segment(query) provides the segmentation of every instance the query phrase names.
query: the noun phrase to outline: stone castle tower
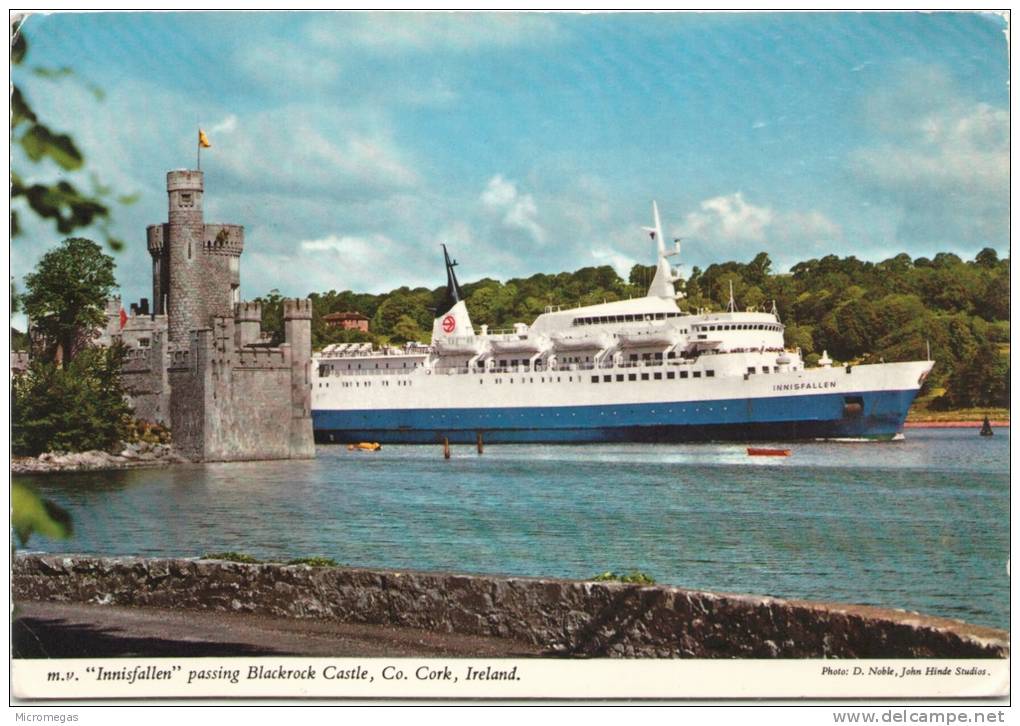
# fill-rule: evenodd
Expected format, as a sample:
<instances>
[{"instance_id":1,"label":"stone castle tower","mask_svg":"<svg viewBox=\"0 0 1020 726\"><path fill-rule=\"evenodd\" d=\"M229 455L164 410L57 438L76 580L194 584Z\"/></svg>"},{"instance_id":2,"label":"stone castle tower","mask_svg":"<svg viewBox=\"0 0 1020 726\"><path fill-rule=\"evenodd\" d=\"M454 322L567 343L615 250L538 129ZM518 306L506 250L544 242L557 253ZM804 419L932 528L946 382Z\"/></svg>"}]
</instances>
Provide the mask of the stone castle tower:
<instances>
[{"instance_id":1,"label":"stone castle tower","mask_svg":"<svg viewBox=\"0 0 1020 726\"><path fill-rule=\"evenodd\" d=\"M175 170L167 173L167 188L169 200L168 222L147 227L148 248L153 261L153 298L155 313L169 315L169 342L186 342L190 331L207 325L212 316L231 316L234 304L238 302L240 278L239 263L244 244L244 229L241 225L221 224L205 224L203 216L204 175L201 171Z\"/></svg>"},{"instance_id":2,"label":"stone castle tower","mask_svg":"<svg viewBox=\"0 0 1020 726\"><path fill-rule=\"evenodd\" d=\"M240 258L244 245L244 229L241 225L205 223L203 215L204 180L202 171L176 170L167 173L168 222L147 226L147 246L153 261L153 308L150 314L147 300L132 308L132 314L119 336L128 348L128 359L121 374L139 417L169 423L177 451L195 462L314 457L311 417L311 303L307 300L284 300L284 344L271 346L261 338L261 305L239 301Z\"/></svg>"}]
</instances>

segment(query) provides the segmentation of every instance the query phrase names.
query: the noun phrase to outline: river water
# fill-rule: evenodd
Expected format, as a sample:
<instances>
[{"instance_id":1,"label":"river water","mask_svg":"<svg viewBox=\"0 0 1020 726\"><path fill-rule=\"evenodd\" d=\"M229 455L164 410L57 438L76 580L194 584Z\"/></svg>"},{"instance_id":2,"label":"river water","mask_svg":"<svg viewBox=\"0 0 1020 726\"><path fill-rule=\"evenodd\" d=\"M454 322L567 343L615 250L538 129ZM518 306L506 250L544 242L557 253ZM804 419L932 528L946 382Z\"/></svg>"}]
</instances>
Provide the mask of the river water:
<instances>
[{"instance_id":1,"label":"river water","mask_svg":"<svg viewBox=\"0 0 1020 726\"><path fill-rule=\"evenodd\" d=\"M65 542L34 537L27 550L48 552L191 557L230 549L273 561L320 554L354 566L585 578L607 571L641 570L661 582L691 588L889 606L1004 628L1009 625L1009 429L997 429L994 438L980 438L975 430L909 430L905 441L882 443L795 443L789 458L748 457L744 446L733 444L552 446L491 446L480 457L471 446L454 447L451 459L444 461L440 447L388 446L373 454L320 445L316 460L179 466L174 468L21 477L73 514L75 535Z\"/></svg>"}]
</instances>

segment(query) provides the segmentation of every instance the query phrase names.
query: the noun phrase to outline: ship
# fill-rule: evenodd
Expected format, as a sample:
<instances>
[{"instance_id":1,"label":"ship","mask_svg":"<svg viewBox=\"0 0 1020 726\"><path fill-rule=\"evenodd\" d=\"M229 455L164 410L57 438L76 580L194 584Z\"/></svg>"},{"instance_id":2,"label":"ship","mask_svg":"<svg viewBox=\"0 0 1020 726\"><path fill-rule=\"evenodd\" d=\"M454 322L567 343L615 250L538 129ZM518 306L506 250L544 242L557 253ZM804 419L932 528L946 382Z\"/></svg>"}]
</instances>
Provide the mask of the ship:
<instances>
[{"instance_id":1,"label":"ship","mask_svg":"<svg viewBox=\"0 0 1020 726\"><path fill-rule=\"evenodd\" d=\"M675 284L682 278L673 260L680 252L680 239L666 249L657 204L653 203L653 227L644 227L655 244L658 262L646 296L574 308L549 307L530 324L518 323L508 330L474 329L449 251L442 245L447 278L446 297L435 313L431 343L376 348L367 343L331 345L312 356L312 415L315 440L320 443L563 443L735 441L789 441L819 439L884 440L900 438L908 410L933 365L931 360L836 366L825 353L815 366L806 367L800 351L784 345L784 328L777 310L738 310L731 295L726 311L682 310Z\"/></svg>"}]
</instances>

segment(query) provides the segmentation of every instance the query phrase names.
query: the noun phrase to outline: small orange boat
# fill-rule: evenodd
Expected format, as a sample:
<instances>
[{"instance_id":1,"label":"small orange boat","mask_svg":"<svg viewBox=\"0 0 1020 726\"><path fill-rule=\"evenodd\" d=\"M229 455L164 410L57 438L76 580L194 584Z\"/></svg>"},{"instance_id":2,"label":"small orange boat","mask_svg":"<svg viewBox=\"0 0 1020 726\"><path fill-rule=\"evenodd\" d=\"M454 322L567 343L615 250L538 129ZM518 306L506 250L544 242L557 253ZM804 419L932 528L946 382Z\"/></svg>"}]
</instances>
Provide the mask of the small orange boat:
<instances>
[{"instance_id":1,"label":"small orange boat","mask_svg":"<svg viewBox=\"0 0 1020 726\"><path fill-rule=\"evenodd\" d=\"M749 456L788 456L792 453L790 449L761 448L746 448Z\"/></svg>"}]
</instances>

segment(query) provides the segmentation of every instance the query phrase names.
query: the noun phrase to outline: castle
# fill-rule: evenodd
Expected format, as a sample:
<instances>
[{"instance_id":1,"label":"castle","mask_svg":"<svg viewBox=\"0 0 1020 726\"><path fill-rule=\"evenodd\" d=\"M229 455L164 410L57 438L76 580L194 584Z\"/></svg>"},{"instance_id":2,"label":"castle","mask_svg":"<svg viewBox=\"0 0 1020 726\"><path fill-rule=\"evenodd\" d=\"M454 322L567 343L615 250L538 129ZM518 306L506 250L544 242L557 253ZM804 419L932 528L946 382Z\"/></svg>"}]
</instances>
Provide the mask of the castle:
<instances>
[{"instance_id":1,"label":"castle","mask_svg":"<svg viewBox=\"0 0 1020 726\"><path fill-rule=\"evenodd\" d=\"M314 457L311 417L311 301L285 299L283 311L285 342L272 347L261 334L261 305L239 300L240 260L244 245L244 226L203 222L203 172L179 169L167 173L169 204L168 222L147 227L147 246L153 261L152 311L146 298L131 307L131 315L123 320L119 298L110 302L107 325L100 338L122 341L128 350L121 378L139 419L169 424L177 453L196 462Z\"/></svg>"}]
</instances>

